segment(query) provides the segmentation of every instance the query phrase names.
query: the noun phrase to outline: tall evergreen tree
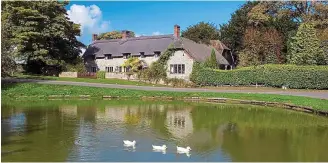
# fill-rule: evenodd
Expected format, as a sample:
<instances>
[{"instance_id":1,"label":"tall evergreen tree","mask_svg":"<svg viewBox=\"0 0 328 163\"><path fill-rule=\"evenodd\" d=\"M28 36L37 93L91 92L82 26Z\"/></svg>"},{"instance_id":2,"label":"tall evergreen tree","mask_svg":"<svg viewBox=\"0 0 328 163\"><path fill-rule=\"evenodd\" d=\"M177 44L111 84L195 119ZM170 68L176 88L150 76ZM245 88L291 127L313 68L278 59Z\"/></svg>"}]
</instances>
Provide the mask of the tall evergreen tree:
<instances>
[{"instance_id":1,"label":"tall evergreen tree","mask_svg":"<svg viewBox=\"0 0 328 163\"><path fill-rule=\"evenodd\" d=\"M301 65L313 65L317 64L319 65L326 64L326 62L323 50L320 48L320 44L319 40L316 35L316 32L314 28L314 25L309 23L302 23L299 28L296 34L296 36L291 38L289 50L289 57L288 59L289 63Z\"/></svg>"},{"instance_id":2,"label":"tall evergreen tree","mask_svg":"<svg viewBox=\"0 0 328 163\"><path fill-rule=\"evenodd\" d=\"M216 50L212 49L210 57L205 61L205 66L211 68L216 69L218 66L216 56L215 51Z\"/></svg>"}]
</instances>

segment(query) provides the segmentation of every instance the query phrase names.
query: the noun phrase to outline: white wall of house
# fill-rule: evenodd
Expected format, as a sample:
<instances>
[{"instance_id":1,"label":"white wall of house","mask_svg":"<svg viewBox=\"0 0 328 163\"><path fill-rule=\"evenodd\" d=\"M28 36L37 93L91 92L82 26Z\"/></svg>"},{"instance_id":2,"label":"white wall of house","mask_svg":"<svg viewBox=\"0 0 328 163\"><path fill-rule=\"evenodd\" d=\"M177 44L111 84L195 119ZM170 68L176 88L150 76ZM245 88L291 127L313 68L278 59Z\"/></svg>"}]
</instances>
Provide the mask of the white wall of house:
<instances>
[{"instance_id":1,"label":"white wall of house","mask_svg":"<svg viewBox=\"0 0 328 163\"><path fill-rule=\"evenodd\" d=\"M87 63L86 63L88 71L91 71L90 67L97 67L97 71L106 71L106 67L113 67L114 73L117 66L122 66L127 59L126 59L122 57L118 58L114 58L108 59L102 58L98 58L95 60L87 60ZM151 56L146 56L142 58L140 57L138 57L139 59L144 61L146 62L148 66L150 66L152 62L157 61L159 57ZM123 69L122 67L122 71L123 73Z\"/></svg>"},{"instance_id":2,"label":"white wall of house","mask_svg":"<svg viewBox=\"0 0 328 163\"><path fill-rule=\"evenodd\" d=\"M170 78L174 78L183 79L189 81L189 77L192 71L192 69L194 61L185 51L181 50L177 51L175 51L175 53L169 58L167 65L168 68L167 73L167 77ZM91 67L97 67L97 71L106 71L106 67L113 67L113 72L117 71L116 70L116 67L122 66L123 64L127 59L121 57L119 58L106 59L104 58L98 58L95 60L92 59L86 60L86 66L88 71L91 71ZM159 57L151 56L147 56L143 58L139 57L140 60L144 60L147 64L149 67L153 62L158 61ZM109 73L111 74L106 74L106 78L121 78L123 79L122 75L113 73ZM122 72L124 72L124 70L122 67Z\"/></svg>"},{"instance_id":3,"label":"white wall of house","mask_svg":"<svg viewBox=\"0 0 328 163\"><path fill-rule=\"evenodd\" d=\"M176 78L183 79L189 81L189 77L192 71L194 61L185 51L181 50L177 51L175 51L174 55L172 55L168 61L167 66L168 66L167 75L168 78ZM171 65L184 65L184 73L174 73L174 67L171 67Z\"/></svg>"}]
</instances>

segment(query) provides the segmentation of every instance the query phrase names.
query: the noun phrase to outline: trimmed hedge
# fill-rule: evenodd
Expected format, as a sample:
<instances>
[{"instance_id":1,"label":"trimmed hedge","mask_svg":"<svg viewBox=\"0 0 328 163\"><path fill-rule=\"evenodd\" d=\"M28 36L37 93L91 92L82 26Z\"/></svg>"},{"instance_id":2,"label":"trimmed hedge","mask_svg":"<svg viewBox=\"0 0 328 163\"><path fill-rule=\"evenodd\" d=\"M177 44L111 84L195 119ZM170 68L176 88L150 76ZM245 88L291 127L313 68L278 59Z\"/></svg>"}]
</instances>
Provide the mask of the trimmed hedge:
<instances>
[{"instance_id":1,"label":"trimmed hedge","mask_svg":"<svg viewBox=\"0 0 328 163\"><path fill-rule=\"evenodd\" d=\"M217 70L205 68L201 63L194 63L193 71L190 77L191 81L198 85L218 86L223 85L244 86L248 86L257 84L266 86L271 87L278 87L287 86L288 88L301 89L328 89L328 66L307 66L285 65L273 65L271 64L254 67L248 67L232 70Z\"/></svg>"}]
</instances>

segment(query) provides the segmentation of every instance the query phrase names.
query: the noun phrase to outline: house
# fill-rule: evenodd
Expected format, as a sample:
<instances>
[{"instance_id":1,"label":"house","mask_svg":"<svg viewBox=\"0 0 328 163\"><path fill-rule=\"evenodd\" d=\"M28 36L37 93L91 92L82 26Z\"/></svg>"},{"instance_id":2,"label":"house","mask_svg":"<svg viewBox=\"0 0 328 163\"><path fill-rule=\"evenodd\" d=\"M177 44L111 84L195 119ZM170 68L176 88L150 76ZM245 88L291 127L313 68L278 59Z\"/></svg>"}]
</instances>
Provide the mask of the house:
<instances>
[{"instance_id":1,"label":"house","mask_svg":"<svg viewBox=\"0 0 328 163\"><path fill-rule=\"evenodd\" d=\"M123 74L128 71L128 68L122 66L126 59L130 57L138 57L144 63L142 67L146 68L150 66L152 62L157 61L161 54L172 44L175 52L170 58L167 64L168 69L167 74L167 78L177 78L189 80L189 76L192 71L194 61L203 62L210 57L212 49L215 49L217 61L221 69L232 69L234 65L234 59L232 56L230 49L218 40L210 40L211 45L200 44L186 38L180 36L180 26L176 25L174 27L174 34L166 35L149 36L133 37L129 37L130 31L122 31L122 39L100 40L96 40L97 34L92 34L93 42L88 47L83 56L84 58L86 67L89 72L105 71L109 74ZM105 75L108 76L114 77L118 75Z\"/></svg>"},{"instance_id":2,"label":"house","mask_svg":"<svg viewBox=\"0 0 328 163\"><path fill-rule=\"evenodd\" d=\"M171 109L167 111L166 116L166 125L168 130L172 135L172 136L176 138L183 139L187 137L188 135L192 135L194 131L193 130L193 122L192 118L191 113L192 108L187 107L187 108L175 110Z\"/></svg>"}]
</instances>

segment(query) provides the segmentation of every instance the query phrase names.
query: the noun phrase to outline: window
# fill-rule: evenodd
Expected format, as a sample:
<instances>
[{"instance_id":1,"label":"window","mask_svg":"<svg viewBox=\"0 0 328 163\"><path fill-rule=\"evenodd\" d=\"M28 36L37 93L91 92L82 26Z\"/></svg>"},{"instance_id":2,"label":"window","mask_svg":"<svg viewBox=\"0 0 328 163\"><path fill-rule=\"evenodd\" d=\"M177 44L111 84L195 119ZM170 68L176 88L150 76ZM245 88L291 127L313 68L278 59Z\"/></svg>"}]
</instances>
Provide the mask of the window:
<instances>
[{"instance_id":1,"label":"window","mask_svg":"<svg viewBox=\"0 0 328 163\"><path fill-rule=\"evenodd\" d=\"M122 67L120 66L116 66L115 72L122 72Z\"/></svg>"},{"instance_id":2,"label":"window","mask_svg":"<svg viewBox=\"0 0 328 163\"><path fill-rule=\"evenodd\" d=\"M126 59L130 58L131 54L129 53L124 53L123 56L124 59Z\"/></svg>"},{"instance_id":3,"label":"window","mask_svg":"<svg viewBox=\"0 0 328 163\"><path fill-rule=\"evenodd\" d=\"M106 72L113 72L113 67L106 67Z\"/></svg>"},{"instance_id":4,"label":"window","mask_svg":"<svg viewBox=\"0 0 328 163\"><path fill-rule=\"evenodd\" d=\"M97 68L95 67L91 67L91 72L96 72Z\"/></svg>"},{"instance_id":5,"label":"window","mask_svg":"<svg viewBox=\"0 0 328 163\"><path fill-rule=\"evenodd\" d=\"M112 55L110 54L105 54L105 60L107 60L112 59Z\"/></svg>"},{"instance_id":6,"label":"window","mask_svg":"<svg viewBox=\"0 0 328 163\"><path fill-rule=\"evenodd\" d=\"M155 55L154 56L155 58L159 57L161 52L159 51L155 51L154 53Z\"/></svg>"},{"instance_id":7,"label":"window","mask_svg":"<svg viewBox=\"0 0 328 163\"><path fill-rule=\"evenodd\" d=\"M130 71L130 67L123 67L123 71L125 72L129 72Z\"/></svg>"},{"instance_id":8,"label":"window","mask_svg":"<svg viewBox=\"0 0 328 163\"><path fill-rule=\"evenodd\" d=\"M140 52L140 56L141 58L145 58L144 52Z\"/></svg>"},{"instance_id":9,"label":"window","mask_svg":"<svg viewBox=\"0 0 328 163\"><path fill-rule=\"evenodd\" d=\"M185 64L171 64L170 67L170 73L173 74L184 74L185 72Z\"/></svg>"}]
</instances>

